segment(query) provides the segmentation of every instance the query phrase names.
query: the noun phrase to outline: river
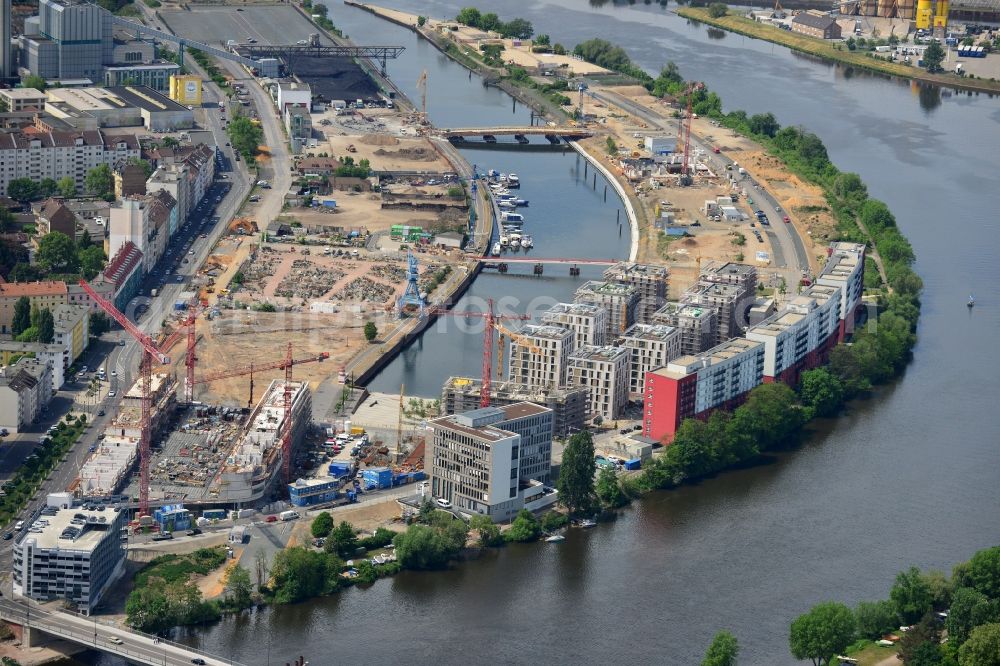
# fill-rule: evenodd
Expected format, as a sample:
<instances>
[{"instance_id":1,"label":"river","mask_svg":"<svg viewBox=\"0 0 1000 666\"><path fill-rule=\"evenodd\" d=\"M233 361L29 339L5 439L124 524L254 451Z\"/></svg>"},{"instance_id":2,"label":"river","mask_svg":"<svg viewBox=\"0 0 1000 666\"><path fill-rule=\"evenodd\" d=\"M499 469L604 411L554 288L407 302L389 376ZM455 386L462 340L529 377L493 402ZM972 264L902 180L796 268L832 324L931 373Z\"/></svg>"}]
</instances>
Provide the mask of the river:
<instances>
[{"instance_id":1,"label":"river","mask_svg":"<svg viewBox=\"0 0 1000 666\"><path fill-rule=\"evenodd\" d=\"M649 497L623 512L616 521L569 537L565 543L510 547L441 573L407 573L326 599L226 620L205 630L182 632L181 639L249 664L284 663L302 653L313 664L364 663L462 664L488 660L494 663L697 663L717 629L730 629L741 642L741 664L791 664L786 635L791 620L817 602L830 599L851 603L885 597L896 573L909 565L947 570L979 549L1000 543L1000 467L997 463L1000 428L991 404L1000 391L1000 362L996 353L1000 305L995 284L1000 244L996 230L995 182L1000 164L1000 103L985 96L912 90L908 83L856 72L791 53L783 48L727 34L720 38L653 5L591 7L584 2L512 0L503 4L502 19L520 15L567 46L596 35L626 47L633 58L652 72L672 58L688 79L700 79L722 96L727 108L774 112L782 124L799 124L820 135L838 167L860 173L873 195L888 202L916 250L926 289L915 357L902 379L833 421L819 423L804 447L765 467L731 473L698 485ZM528 186L537 254L624 255L623 245L605 246L614 210L583 184L574 155L483 153L482 163L537 178L542 187ZM422 68L430 72L428 102L434 122L471 124L520 119L507 98L480 86L409 32L354 9L334 5L330 17L358 42L404 44L409 50L389 71L409 94ZM405 354L374 383L393 391L402 380L431 396L447 373L478 373L478 335L450 336L446 332ZM536 296L542 287L527 278L485 277L468 296ZM456 2L393 0L397 8L450 17L460 8ZM545 291L563 299L575 282L545 278ZM541 191L565 214L539 219ZM594 214L594 237L574 232L583 214ZM559 245L539 243L544 233L564 233ZM970 290L978 300L973 312L964 307Z\"/></svg>"}]
</instances>

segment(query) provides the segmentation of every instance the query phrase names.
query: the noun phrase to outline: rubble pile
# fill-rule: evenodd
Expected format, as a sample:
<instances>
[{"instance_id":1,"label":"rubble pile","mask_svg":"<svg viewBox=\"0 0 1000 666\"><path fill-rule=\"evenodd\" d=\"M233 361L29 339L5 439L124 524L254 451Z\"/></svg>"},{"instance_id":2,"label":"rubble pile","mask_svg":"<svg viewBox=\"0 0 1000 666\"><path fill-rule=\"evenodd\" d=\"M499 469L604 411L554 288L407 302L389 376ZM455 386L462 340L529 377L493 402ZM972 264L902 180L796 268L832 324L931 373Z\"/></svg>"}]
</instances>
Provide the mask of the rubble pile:
<instances>
[{"instance_id":1,"label":"rubble pile","mask_svg":"<svg viewBox=\"0 0 1000 666\"><path fill-rule=\"evenodd\" d=\"M396 291L393 287L374 281L366 277L359 277L351 282L335 294L332 300L355 301L367 301L375 303L386 303Z\"/></svg>"},{"instance_id":2,"label":"rubble pile","mask_svg":"<svg viewBox=\"0 0 1000 666\"><path fill-rule=\"evenodd\" d=\"M340 270L322 267L311 261L303 259L295 259L290 272L278 285L275 291L275 296L279 297L305 299L314 299L320 297L329 291L337 281L346 274Z\"/></svg>"}]
</instances>

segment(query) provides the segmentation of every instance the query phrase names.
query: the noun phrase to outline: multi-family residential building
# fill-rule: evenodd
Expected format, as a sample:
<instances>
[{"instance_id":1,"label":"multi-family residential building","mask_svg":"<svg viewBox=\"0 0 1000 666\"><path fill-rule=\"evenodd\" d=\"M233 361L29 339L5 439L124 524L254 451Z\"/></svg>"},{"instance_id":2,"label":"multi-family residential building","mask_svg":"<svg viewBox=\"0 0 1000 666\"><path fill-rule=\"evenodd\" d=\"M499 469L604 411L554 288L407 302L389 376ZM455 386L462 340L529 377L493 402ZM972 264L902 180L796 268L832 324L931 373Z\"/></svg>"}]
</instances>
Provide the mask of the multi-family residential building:
<instances>
[{"instance_id":1,"label":"multi-family residential building","mask_svg":"<svg viewBox=\"0 0 1000 666\"><path fill-rule=\"evenodd\" d=\"M527 325L518 332L518 337L511 340L509 350L508 379L529 388L555 388L565 385L568 358L575 348L575 335L572 330L558 326L546 325Z\"/></svg>"},{"instance_id":2,"label":"multi-family residential building","mask_svg":"<svg viewBox=\"0 0 1000 666\"><path fill-rule=\"evenodd\" d=\"M590 391L584 387L544 388L530 388L511 381L491 382L491 406L500 407L521 402L531 402L552 409L553 419L553 436L558 437L565 437L584 428L589 408ZM481 397L481 380L465 377L449 377L443 385L441 402L442 414L452 414L466 412L479 408Z\"/></svg>"},{"instance_id":3,"label":"multi-family residential building","mask_svg":"<svg viewBox=\"0 0 1000 666\"><path fill-rule=\"evenodd\" d=\"M54 335L53 342L61 346L66 352L68 361L71 365L83 352L89 342L89 320L90 312L88 307L81 305L67 305L57 305L52 311L54 322Z\"/></svg>"},{"instance_id":4,"label":"multi-family residential building","mask_svg":"<svg viewBox=\"0 0 1000 666\"><path fill-rule=\"evenodd\" d=\"M51 382L53 393L59 390L65 381L65 371L69 366L68 354L65 348L61 345L53 343L27 342L20 342L13 340L0 340L0 366L8 366L22 357L32 357L50 365Z\"/></svg>"},{"instance_id":5,"label":"multi-family residential building","mask_svg":"<svg viewBox=\"0 0 1000 666\"><path fill-rule=\"evenodd\" d=\"M62 200L51 196L43 204L36 215L38 236L43 237L53 232L58 232L76 240L76 220L75 216Z\"/></svg>"},{"instance_id":6,"label":"multi-family residential building","mask_svg":"<svg viewBox=\"0 0 1000 666\"><path fill-rule=\"evenodd\" d=\"M32 527L15 543L13 563L14 593L39 601L63 599L75 605L77 611L88 614L98 605L102 595L116 578L124 571L127 510L101 506L97 508L60 508L53 514L41 516L39 527Z\"/></svg>"},{"instance_id":7,"label":"multi-family residential building","mask_svg":"<svg viewBox=\"0 0 1000 666\"><path fill-rule=\"evenodd\" d=\"M13 88L11 89L0 89L0 100L6 102L9 112L19 112L27 110L44 111L47 97L45 93L34 88Z\"/></svg>"},{"instance_id":8,"label":"multi-family residential building","mask_svg":"<svg viewBox=\"0 0 1000 666\"><path fill-rule=\"evenodd\" d=\"M127 241L110 260L103 273L104 279L113 286L113 302L120 312L125 312L129 303L139 292L143 276L143 268L142 253L131 241Z\"/></svg>"},{"instance_id":9,"label":"multi-family residential building","mask_svg":"<svg viewBox=\"0 0 1000 666\"><path fill-rule=\"evenodd\" d=\"M72 305L79 305L88 308L91 314L94 314L102 311L100 306L83 288L79 283L75 282L67 283L67 304ZM98 295L109 300L113 298L114 290L114 286L104 278L103 274L98 274L95 278L89 281L89 285Z\"/></svg>"},{"instance_id":10,"label":"multi-family residential building","mask_svg":"<svg viewBox=\"0 0 1000 666\"><path fill-rule=\"evenodd\" d=\"M644 390L646 372L661 367L681 355L680 346L680 331L672 326L654 324L636 324L618 339L617 344L630 350L629 397L641 397Z\"/></svg>"},{"instance_id":11,"label":"multi-family residential building","mask_svg":"<svg viewBox=\"0 0 1000 666\"><path fill-rule=\"evenodd\" d=\"M643 433L645 437L664 442L671 441L681 422L686 418L704 416L712 410L732 407L739 403L750 390L762 382L764 363L764 345L737 337L699 355L682 356L662 367L647 373L644 394Z\"/></svg>"},{"instance_id":12,"label":"multi-family residential building","mask_svg":"<svg viewBox=\"0 0 1000 666\"><path fill-rule=\"evenodd\" d=\"M37 420L50 401L53 391L50 361L38 358L22 357L12 365L0 368L0 426L13 432L18 432Z\"/></svg>"},{"instance_id":13,"label":"multi-family residential building","mask_svg":"<svg viewBox=\"0 0 1000 666\"><path fill-rule=\"evenodd\" d=\"M434 497L449 502L457 510L465 513L486 515L496 521L510 520L531 501L537 503L536 493L546 494L554 501L553 493L545 493L539 476L548 475L542 469L550 460L552 421L551 410L529 403L518 403L500 408L490 407L434 419L429 422L432 433L430 452L431 491ZM522 468L522 455L531 458ZM538 470L523 476L522 470ZM526 454L525 446L536 452Z\"/></svg>"},{"instance_id":14,"label":"multi-family residential building","mask_svg":"<svg viewBox=\"0 0 1000 666\"><path fill-rule=\"evenodd\" d=\"M856 313L861 303L864 287L865 244L837 242L831 244L828 250L828 260L817 277L816 283L834 287L840 290L842 294L839 317L841 323L838 338L841 342L854 331Z\"/></svg>"},{"instance_id":15,"label":"multi-family residential building","mask_svg":"<svg viewBox=\"0 0 1000 666\"><path fill-rule=\"evenodd\" d=\"M157 168L147 181L147 192L154 192L161 189L169 193L177 203L177 222L182 223L189 216L191 211L201 200L213 182L215 170L215 154L213 149L203 144L175 149L159 149L155 156ZM176 232L176 224L171 227L171 235Z\"/></svg>"},{"instance_id":16,"label":"multi-family residential building","mask_svg":"<svg viewBox=\"0 0 1000 666\"><path fill-rule=\"evenodd\" d=\"M608 311L604 307L582 303L558 303L540 314L540 319L543 324L560 326L571 329L575 335L575 347L579 348L587 345L602 346L606 344Z\"/></svg>"},{"instance_id":17,"label":"multi-family residential building","mask_svg":"<svg viewBox=\"0 0 1000 666\"><path fill-rule=\"evenodd\" d=\"M790 301L783 310L748 330L745 338L764 344L765 351L763 382L781 381L793 385L798 383L800 371L819 365L829 350L839 340L841 303L841 291L835 287L815 284Z\"/></svg>"},{"instance_id":18,"label":"multi-family residential building","mask_svg":"<svg viewBox=\"0 0 1000 666\"><path fill-rule=\"evenodd\" d=\"M620 418L624 413L628 401L630 361L630 349L618 346L608 346L600 347L588 346L577 350L569 357L568 384L575 387L587 387L590 391L590 417L600 416L606 421Z\"/></svg>"},{"instance_id":19,"label":"multi-family residential building","mask_svg":"<svg viewBox=\"0 0 1000 666\"><path fill-rule=\"evenodd\" d=\"M579 287L575 293L574 301L578 303L584 303L604 307L608 312L606 323L606 340L611 341L625 331L635 323L640 297L639 289L632 285L612 282L588 281Z\"/></svg>"},{"instance_id":20,"label":"multi-family residential building","mask_svg":"<svg viewBox=\"0 0 1000 666\"><path fill-rule=\"evenodd\" d=\"M6 195L9 182L17 178L28 177L37 182L49 178L57 181L65 177L71 177L75 182L79 192L85 189L85 178L88 171L102 164L113 165L117 162L140 157L140 146L135 135L112 135L100 130L72 131L41 131L31 127L16 132L0 133L0 196Z\"/></svg>"},{"instance_id":21,"label":"multi-family residential building","mask_svg":"<svg viewBox=\"0 0 1000 666\"><path fill-rule=\"evenodd\" d=\"M740 337L748 324L748 313L754 302L757 279L757 271L754 266L731 262L711 262L702 267L697 283L685 292L681 300L686 303L714 307L717 313L716 336L713 344L719 344L733 337Z\"/></svg>"},{"instance_id":22,"label":"multi-family residential building","mask_svg":"<svg viewBox=\"0 0 1000 666\"><path fill-rule=\"evenodd\" d=\"M668 325L678 329L680 334L681 353L689 355L697 354L713 346L713 342L716 338L718 312L714 307L680 302L669 302L653 316L653 323Z\"/></svg>"},{"instance_id":23,"label":"multi-family residential building","mask_svg":"<svg viewBox=\"0 0 1000 666\"><path fill-rule=\"evenodd\" d=\"M641 323L650 323L655 312L667 302L669 272L667 267L629 262L620 262L606 270L603 275L605 281L632 285L638 289L640 299L636 314L636 322Z\"/></svg>"},{"instance_id":24,"label":"multi-family residential building","mask_svg":"<svg viewBox=\"0 0 1000 666\"><path fill-rule=\"evenodd\" d=\"M122 199L119 205L111 209L109 247L111 256L115 256L128 241L138 248L143 257L143 270L147 273L152 269L163 255L169 239L169 230L175 204L170 194L161 190L142 197L130 197Z\"/></svg>"},{"instance_id":25,"label":"multi-family residential building","mask_svg":"<svg viewBox=\"0 0 1000 666\"><path fill-rule=\"evenodd\" d=\"M0 282L0 333L9 334L13 319L16 302L22 297L28 297L31 308L48 309L53 310L56 306L67 303L67 287L65 283L60 281L43 281L27 283L10 283Z\"/></svg>"}]
</instances>

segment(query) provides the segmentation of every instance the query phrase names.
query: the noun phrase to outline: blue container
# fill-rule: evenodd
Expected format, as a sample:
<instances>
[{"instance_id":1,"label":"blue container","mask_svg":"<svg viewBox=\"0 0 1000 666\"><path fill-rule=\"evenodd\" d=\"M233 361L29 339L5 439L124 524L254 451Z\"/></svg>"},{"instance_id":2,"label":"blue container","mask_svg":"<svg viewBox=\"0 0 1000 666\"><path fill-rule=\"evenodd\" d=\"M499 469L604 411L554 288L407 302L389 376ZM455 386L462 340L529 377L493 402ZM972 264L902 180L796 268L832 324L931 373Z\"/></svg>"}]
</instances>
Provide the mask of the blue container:
<instances>
[{"instance_id":1,"label":"blue container","mask_svg":"<svg viewBox=\"0 0 1000 666\"><path fill-rule=\"evenodd\" d=\"M227 511L224 509L210 509L203 512L202 516L207 519L226 519L228 515Z\"/></svg>"},{"instance_id":2,"label":"blue container","mask_svg":"<svg viewBox=\"0 0 1000 666\"><path fill-rule=\"evenodd\" d=\"M413 481L420 481L426 478L426 475L424 471L415 471L411 473Z\"/></svg>"},{"instance_id":3,"label":"blue container","mask_svg":"<svg viewBox=\"0 0 1000 666\"><path fill-rule=\"evenodd\" d=\"M342 461L334 461L329 464L328 471L329 475L336 478L340 478L349 474L352 466L350 462Z\"/></svg>"},{"instance_id":4,"label":"blue container","mask_svg":"<svg viewBox=\"0 0 1000 666\"><path fill-rule=\"evenodd\" d=\"M641 468L641 458L635 458L628 460L624 463L624 468L627 470L637 470Z\"/></svg>"},{"instance_id":5,"label":"blue container","mask_svg":"<svg viewBox=\"0 0 1000 666\"><path fill-rule=\"evenodd\" d=\"M371 468L363 470L362 477L366 488L370 489L375 488L383 489L392 487L393 483L393 477L392 470L387 467L381 467L379 468Z\"/></svg>"}]
</instances>

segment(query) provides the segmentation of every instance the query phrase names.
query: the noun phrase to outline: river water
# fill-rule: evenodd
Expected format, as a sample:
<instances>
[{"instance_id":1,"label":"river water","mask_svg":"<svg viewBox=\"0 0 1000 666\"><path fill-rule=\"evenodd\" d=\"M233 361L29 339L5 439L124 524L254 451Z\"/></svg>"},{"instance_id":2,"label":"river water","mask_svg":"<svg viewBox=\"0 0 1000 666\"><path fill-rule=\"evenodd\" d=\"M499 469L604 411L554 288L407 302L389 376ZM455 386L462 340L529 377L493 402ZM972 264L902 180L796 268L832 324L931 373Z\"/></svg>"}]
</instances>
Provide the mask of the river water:
<instances>
[{"instance_id":1,"label":"river water","mask_svg":"<svg viewBox=\"0 0 1000 666\"><path fill-rule=\"evenodd\" d=\"M896 572L910 565L948 570L978 549L1000 543L1000 427L992 405L1000 390L1000 364L996 350L1000 312L997 290L996 175L1000 166L1000 102L983 96L914 89L907 83L850 71L734 35L713 36L654 5L592 7L584 2L505 2L501 18L521 15L568 46L596 35L625 46L636 61L651 71L672 58L687 78L704 80L732 108L774 112L781 123L802 125L821 136L838 167L860 173L873 195L887 201L915 248L926 287L916 357L901 380L836 420L819 423L804 447L765 467L731 473L692 487L645 498L610 523L569 537L565 543L506 548L440 573L407 573L332 597L227 620L201 631L183 632L181 639L249 664L282 663L302 654L313 664L358 663L621 663L696 664L716 631L729 628L741 642L741 664L791 664L786 635L790 621L819 600L857 601L885 597ZM575 155L476 153L478 163L523 174L537 256L624 256L628 230L618 239L613 195L587 188ZM482 87L409 32L338 4L330 17L359 43L404 44L405 58L390 65L391 74L409 94L423 68L429 71L428 106L437 125L524 121L507 97ZM373 384L391 392L403 381L416 392L434 396L444 375L479 372L479 336L434 332L387 369ZM545 279L483 277L466 298L512 295L522 304L543 293L565 299L577 282L562 278ZM457 2L395 0L394 7L439 16L455 15ZM973 313L964 306L970 290L978 300ZM554 203L541 217L543 198Z\"/></svg>"}]
</instances>

